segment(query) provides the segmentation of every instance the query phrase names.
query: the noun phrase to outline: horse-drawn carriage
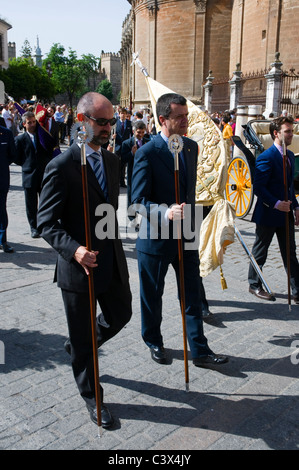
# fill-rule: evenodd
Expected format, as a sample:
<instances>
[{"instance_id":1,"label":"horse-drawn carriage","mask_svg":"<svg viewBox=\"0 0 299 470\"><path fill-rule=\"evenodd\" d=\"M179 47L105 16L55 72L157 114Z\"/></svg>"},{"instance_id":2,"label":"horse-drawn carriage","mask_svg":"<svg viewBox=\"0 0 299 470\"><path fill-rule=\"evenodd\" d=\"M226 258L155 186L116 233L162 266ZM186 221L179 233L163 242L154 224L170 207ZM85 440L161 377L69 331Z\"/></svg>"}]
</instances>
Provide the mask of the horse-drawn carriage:
<instances>
[{"instance_id":1,"label":"horse-drawn carriage","mask_svg":"<svg viewBox=\"0 0 299 470\"><path fill-rule=\"evenodd\" d=\"M228 167L228 175L225 192L226 199L234 205L236 212L236 217L241 218L245 217L249 212L252 206L254 196L253 191L253 186L255 166L255 161L259 154L274 144L269 131L270 120L250 120L247 124L242 126L244 130L243 134L249 146L245 145L239 136L234 136L233 140L236 146L242 151L243 155L233 157ZM299 195L299 123L295 123L294 128L294 134L292 144L288 147L295 155L295 177L294 181L296 194Z\"/></svg>"}]
</instances>

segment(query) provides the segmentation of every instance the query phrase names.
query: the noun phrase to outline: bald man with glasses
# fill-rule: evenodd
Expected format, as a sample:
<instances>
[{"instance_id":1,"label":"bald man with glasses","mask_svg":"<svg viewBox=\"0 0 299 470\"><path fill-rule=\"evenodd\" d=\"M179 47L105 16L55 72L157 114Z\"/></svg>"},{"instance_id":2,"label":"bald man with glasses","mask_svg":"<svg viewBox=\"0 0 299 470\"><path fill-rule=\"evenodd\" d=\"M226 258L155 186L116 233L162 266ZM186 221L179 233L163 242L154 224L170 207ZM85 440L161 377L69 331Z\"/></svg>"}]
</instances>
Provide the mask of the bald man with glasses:
<instances>
[{"instance_id":1,"label":"bald man with glasses","mask_svg":"<svg viewBox=\"0 0 299 470\"><path fill-rule=\"evenodd\" d=\"M111 127L114 123L112 104L102 95L92 92L83 95L78 104L78 111L91 126L94 133L93 140L86 145L88 190L89 196L92 252L86 249L81 166L81 151L78 143L73 143L67 151L52 160L45 172L38 216L38 227L42 236L58 253L55 280L61 289L69 330L69 338L65 344L66 351L70 353L74 376L80 393L86 404L93 422L97 423L90 314L88 283L89 272L92 267L94 276L95 297L102 312L97 316L97 334L99 347L118 333L131 318L131 296L128 271L125 255L119 235L116 213L118 207L120 162L117 156L103 148L110 136ZM103 390L101 389L102 406L101 413L103 428L112 427L113 419L108 409L103 402ZM106 217L109 228L106 233L96 233L96 227L100 222ZM104 209L109 209L109 217ZM95 215L101 212L103 216Z\"/></svg>"}]
</instances>

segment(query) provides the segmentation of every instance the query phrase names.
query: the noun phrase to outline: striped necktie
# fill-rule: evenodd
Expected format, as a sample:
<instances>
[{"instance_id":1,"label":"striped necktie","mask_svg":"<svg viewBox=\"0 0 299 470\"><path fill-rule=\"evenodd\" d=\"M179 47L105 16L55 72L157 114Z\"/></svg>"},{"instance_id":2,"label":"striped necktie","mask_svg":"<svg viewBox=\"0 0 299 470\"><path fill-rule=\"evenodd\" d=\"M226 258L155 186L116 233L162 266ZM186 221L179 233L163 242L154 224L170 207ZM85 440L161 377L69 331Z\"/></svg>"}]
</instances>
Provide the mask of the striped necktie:
<instances>
[{"instance_id":1,"label":"striped necktie","mask_svg":"<svg viewBox=\"0 0 299 470\"><path fill-rule=\"evenodd\" d=\"M108 197L108 194L106 180L103 167L103 160L102 156L97 153L93 153L90 155L94 160L94 165L93 170L98 181L104 194L106 201Z\"/></svg>"}]
</instances>

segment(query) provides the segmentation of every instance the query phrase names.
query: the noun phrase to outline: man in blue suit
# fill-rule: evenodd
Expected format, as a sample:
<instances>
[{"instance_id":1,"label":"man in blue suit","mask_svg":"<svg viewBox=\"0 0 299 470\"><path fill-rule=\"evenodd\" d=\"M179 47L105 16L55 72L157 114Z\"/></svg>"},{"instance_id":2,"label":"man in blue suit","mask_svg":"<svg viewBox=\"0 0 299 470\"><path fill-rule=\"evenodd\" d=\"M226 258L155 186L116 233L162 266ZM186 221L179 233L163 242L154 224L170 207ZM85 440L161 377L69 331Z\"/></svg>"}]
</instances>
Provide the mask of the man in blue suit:
<instances>
[{"instance_id":1,"label":"man in blue suit","mask_svg":"<svg viewBox=\"0 0 299 470\"><path fill-rule=\"evenodd\" d=\"M142 326L142 338L150 349L152 359L159 363L168 362L161 333L162 311L162 298L166 273L170 264L174 267L179 289L179 272L178 243L175 224L181 223L186 208L186 220L190 215L189 220L193 232L195 228L195 190L197 169L198 147L195 141L183 137L184 147L180 157L180 186L181 204L176 204L175 187L174 158L168 147L168 138L174 134L185 135L188 127L188 108L186 100L183 96L169 92L158 99L156 112L161 126L161 133L148 143L136 151L132 179L132 201L142 216L137 246L140 287ZM194 365L201 367L209 367L227 362L227 357L214 354L208 345L203 330L200 289L199 260L198 250L190 248L184 239L184 271L187 335Z\"/></svg>"},{"instance_id":2,"label":"man in blue suit","mask_svg":"<svg viewBox=\"0 0 299 470\"><path fill-rule=\"evenodd\" d=\"M127 163L127 207L130 207L132 201L131 198L131 187L132 175L134 160L135 155L137 150L143 145L149 142L149 138L145 137L146 127L145 123L141 120L139 120L134 123L133 127L133 131L134 135L128 139L123 142L122 147L122 155L123 161ZM135 216L129 214L129 220L134 220Z\"/></svg>"},{"instance_id":3,"label":"man in blue suit","mask_svg":"<svg viewBox=\"0 0 299 470\"><path fill-rule=\"evenodd\" d=\"M132 126L131 120L127 119L127 111L125 108L121 108L119 112L119 118L116 123L116 129L114 137L115 139L115 152L119 157L121 161L120 185L122 187L126 187L125 180L125 175L126 163L123 158L122 153L122 143L133 135Z\"/></svg>"},{"instance_id":4,"label":"man in blue suit","mask_svg":"<svg viewBox=\"0 0 299 470\"><path fill-rule=\"evenodd\" d=\"M16 162L17 155L16 153L16 149L12 132L8 129L0 125L0 249L7 253L11 253L15 250L7 244L7 235L6 235L8 223L8 218L6 204L7 200L7 196L9 189L10 179L10 175L9 166L12 162Z\"/></svg>"},{"instance_id":5,"label":"man in blue suit","mask_svg":"<svg viewBox=\"0 0 299 470\"><path fill-rule=\"evenodd\" d=\"M268 250L274 235L276 234L285 269L287 267L286 234L286 212L289 212L290 256L290 282L295 304L299 304L299 266L296 254L296 249L294 224L299 225L299 205L295 195L294 184L294 176L295 158L293 153L287 149L288 165L287 175L288 195L288 201L285 201L283 170L283 135L286 147L291 144L293 136L293 117L281 117L272 121L270 125L270 131L274 144L257 158L255 167L254 190L257 200L252 219L256 224L256 238L253 246L252 253L261 269L266 261ZM264 300L275 300L275 298L263 290L261 282L252 265L250 265L248 274L249 286L249 292Z\"/></svg>"}]
</instances>

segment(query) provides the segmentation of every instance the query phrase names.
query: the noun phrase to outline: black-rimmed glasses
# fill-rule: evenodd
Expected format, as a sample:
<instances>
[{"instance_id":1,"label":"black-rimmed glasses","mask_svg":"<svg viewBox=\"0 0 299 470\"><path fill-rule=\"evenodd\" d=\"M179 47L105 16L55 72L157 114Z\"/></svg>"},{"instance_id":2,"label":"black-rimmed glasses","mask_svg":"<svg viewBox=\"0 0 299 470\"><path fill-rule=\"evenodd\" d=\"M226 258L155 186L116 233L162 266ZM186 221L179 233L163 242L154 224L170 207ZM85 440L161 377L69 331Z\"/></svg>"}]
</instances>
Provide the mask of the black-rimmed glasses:
<instances>
[{"instance_id":1,"label":"black-rimmed glasses","mask_svg":"<svg viewBox=\"0 0 299 470\"><path fill-rule=\"evenodd\" d=\"M96 122L99 126L105 126L109 123L112 126L114 126L116 122L116 118L109 119L101 118L95 118L86 114L84 114L87 118L92 120Z\"/></svg>"}]
</instances>

